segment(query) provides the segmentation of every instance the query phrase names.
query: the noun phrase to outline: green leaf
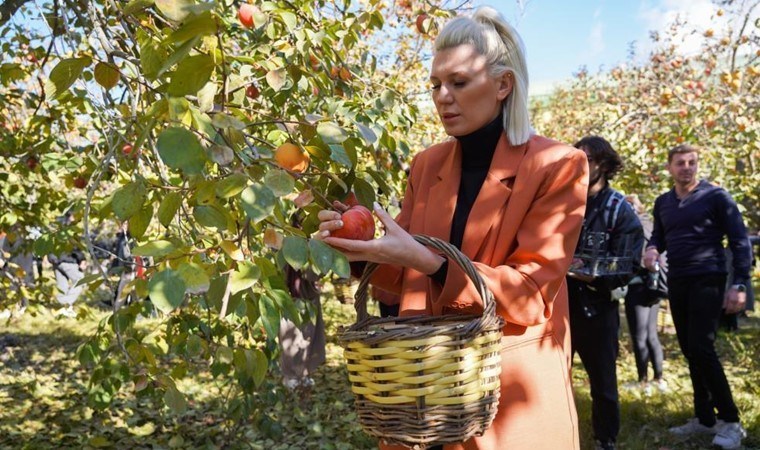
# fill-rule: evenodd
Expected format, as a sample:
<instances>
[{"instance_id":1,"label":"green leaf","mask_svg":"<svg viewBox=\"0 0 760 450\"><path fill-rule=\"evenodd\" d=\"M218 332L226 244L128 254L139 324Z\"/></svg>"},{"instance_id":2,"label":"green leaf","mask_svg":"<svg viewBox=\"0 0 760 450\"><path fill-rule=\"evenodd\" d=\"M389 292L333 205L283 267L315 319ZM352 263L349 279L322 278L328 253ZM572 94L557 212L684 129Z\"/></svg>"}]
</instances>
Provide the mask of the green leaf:
<instances>
[{"instance_id":1,"label":"green leaf","mask_svg":"<svg viewBox=\"0 0 760 450\"><path fill-rule=\"evenodd\" d=\"M168 269L159 272L151 278L148 284L148 289L150 298L155 307L167 315L182 304L186 289L185 283L177 271Z\"/></svg>"},{"instance_id":2,"label":"green leaf","mask_svg":"<svg viewBox=\"0 0 760 450\"><path fill-rule=\"evenodd\" d=\"M152 241L137 247L132 251L133 255L139 256L161 258L170 254L176 250L176 248L171 241L164 240L159 240L155 241Z\"/></svg>"},{"instance_id":3,"label":"green leaf","mask_svg":"<svg viewBox=\"0 0 760 450\"><path fill-rule=\"evenodd\" d=\"M217 348L215 356L215 362L226 364L231 364L234 359L234 354L232 348L221 346Z\"/></svg>"},{"instance_id":4,"label":"green leaf","mask_svg":"<svg viewBox=\"0 0 760 450\"><path fill-rule=\"evenodd\" d=\"M197 36L204 36L216 34L217 29L217 24L213 17L210 13L206 12L192 18L184 23L170 35L168 41L172 43L180 43Z\"/></svg>"},{"instance_id":5,"label":"green leaf","mask_svg":"<svg viewBox=\"0 0 760 450\"><path fill-rule=\"evenodd\" d=\"M283 197L293 192L295 185L295 181L293 177L284 170L275 169L268 171L264 178L264 184L271 189L275 196L279 197Z\"/></svg>"},{"instance_id":6,"label":"green leaf","mask_svg":"<svg viewBox=\"0 0 760 450\"><path fill-rule=\"evenodd\" d=\"M303 322L301 314L292 296L286 290L274 289L268 293L272 296L281 312L282 317L289 320L295 324L295 325L300 327Z\"/></svg>"},{"instance_id":7,"label":"green leaf","mask_svg":"<svg viewBox=\"0 0 760 450\"><path fill-rule=\"evenodd\" d=\"M249 177L244 173L236 172L217 182L215 188L216 196L223 199L233 197L243 191L248 186Z\"/></svg>"},{"instance_id":8,"label":"green leaf","mask_svg":"<svg viewBox=\"0 0 760 450\"><path fill-rule=\"evenodd\" d=\"M164 62L168 56L167 50L159 43L147 36L143 39L139 39L140 45L140 62L143 72L148 80L155 80L158 76Z\"/></svg>"},{"instance_id":9,"label":"green leaf","mask_svg":"<svg viewBox=\"0 0 760 450\"><path fill-rule=\"evenodd\" d=\"M279 91L285 84L287 77L287 71L283 68L273 70L269 71L266 75L267 82L274 91Z\"/></svg>"},{"instance_id":10,"label":"green leaf","mask_svg":"<svg viewBox=\"0 0 760 450\"><path fill-rule=\"evenodd\" d=\"M362 137L369 146L373 144L377 141L377 137L372 129L360 123L356 122L356 125L359 130Z\"/></svg>"},{"instance_id":11,"label":"green leaf","mask_svg":"<svg viewBox=\"0 0 760 450\"><path fill-rule=\"evenodd\" d=\"M368 206L371 210L371 205L376 201L375 188L362 178L358 178L354 181L353 188L359 202L363 205Z\"/></svg>"},{"instance_id":12,"label":"green leaf","mask_svg":"<svg viewBox=\"0 0 760 450\"><path fill-rule=\"evenodd\" d=\"M288 29L289 32L293 32L296 28L297 24L297 19L296 15L291 12L282 10L279 10L275 12L280 15L281 19Z\"/></svg>"},{"instance_id":13,"label":"green leaf","mask_svg":"<svg viewBox=\"0 0 760 450\"><path fill-rule=\"evenodd\" d=\"M260 185L252 185L245 189L241 194L242 206L247 216L256 223L268 217L273 211L276 199L273 193L268 187Z\"/></svg>"},{"instance_id":14,"label":"green leaf","mask_svg":"<svg viewBox=\"0 0 760 450\"><path fill-rule=\"evenodd\" d=\"M252 375L254 382L257 387L261 385L265 378L268 370L268 360L265 354L260 349L246 349L247 359L253 361L253 368Z\"/></svg>"},{"instance_id":15,"label":"green leaf","mask_svg":"<svg viewBox=\"0 0 760 450\"><path fill-rule=\"evenodd\" d=\"M134 181L120 188L114 193L112 203L112 209L115 215L121 220L127 220L139 211L142 207L146 196L146 192L144 184L140 181Z\"/></svg>"},{"instance_id":16,"label":"green leaf","mask_svg":"<svg viewBox=\"0 0 760 450\"><path fill-rule=\"evenodd\" d=\"M183 262L178 267L177 272L184 282L186 287L186 293L193 294L200 294L208 291L210 284L210 278L203 268L203 267L198 264L190 262Z\"/></svg>"},{"instance_id":17,"label":"green leaf","mask_svg":"<svg viewBox=\"0 0 760 450\"><path fill-rule=\"evenodd\" d=\"M173 127L164 130L159 136L157 142L157 147L159 155L164 162L170 167L174 169L181 170L189 174L198 174L202 172L206 161L206 155L204 150L193 133L183 128Z\"/></svg>"},{"instance_id":18,"label":"green leaf","mask_svg":"<svg viewBox=\"0 0 760 450\"><path fill-rule=\"evenodd\" d=\"M223 230L227 228L227 218L223 211L221 211L219 207L215 205L201 205L194 208L193 215L199 224L207 228L214 228L218 230Z\"/></svg>"},{"instance_id":19,"label":"green leaf","mask_svg":"<svg viewBox=\"0 0 760 450\"><path fill-rule=\"evenodd\" d=\"M186 350L189 356L193 357L198 356L203 352L204 348L203 341L201 337L195 334L191 334L187 340L186 346Z\"/></svg>"},{"instance_id":20,"label":"green leaf","mask_svg":"<svg viewBox=\"0 0 760 450\"><path fill-rule=\"evenodd\" d=\"M159 222L164 226L168 227L179 209L182 201L182 195L178 192L169 192L162 200L159 206L158 213L157 213Z\"/></svg>"},{"instance_id":21,"label":"green leaf","mask_svg":"<svg viewBox=\"0 0 760 450\"><path fill-rule=\"evenodd\" d=\"M332 122L322 122L317 125L317 131L320 136L325 143L330 144L339 144L345 141L348 137L348 136L344 129Z\"/></svg>"},{"instance_id":22,"label":"green leaf","mask_svg":"<svg viewBox=\"0 0 760 450\"><path fill-rule=\"evenodd\" d=\"M330 144L331 154L330 156L332 160L346 167L351 168L353 167L353 163L351 159L342 145Z\"/></svg>"},{"instance_id":23,"label":"green leaf","mask_svg":"<svg viewBox=\"0 0 760 450\"><path fill-rule=\"evenodd\" d=\"M334 251L333 249L322 241L317 239L311 239L309 242L309 247L311 259L314 268L318 270L320 274L326 274L331 270L333 265Z\"/></svg>"},{"instance_id":24,"label":"green leaf","mask_svg":"<svg viewBox=\"0 0 760 450\"><path fill-rule=\"evenodd\" d=\"M120 78L120 72L116 66L110 63L100 62L96 64L94 71L94 77L97 83L106 89L110 89L117 85Z\"/></svg>"},{"instance_id":25,"label":"green leaf","mask_svg":"<svg viewBox=\"0 0 760 450\"><path fill-rule=\"evenodd\" d=\"M285 236L283 243L282 251L285 259L293 268L300 269L308 263L309 252L308 254L309 247L307 242L304 238L296 236Z\"/></svg>"},{"instance_id":26,"label":"green leaf","mask_svg":"<svg viewBox=\"0 0 760 450\"><path fill-rule=\"evenodd\" d=\"M79 58L62 59L51 71L45 86L46 97L51 98L57 98L64 92L68 90L81 74L84 68L90 65L93 60L89 57L83 57Z\"/></svg>"},{"instance_id":27,"label":"green leaf","mask_svg":"<svg viewBox=\"0 0 760 450\"><path fill-rule=\"evenodd\" d=\"M268 338L274 339L278 334L280 323L280 315L274 299L267 295L261 295L259 299L259 309L261 314L260 319L265 330L266 330Z\"/></svg>"},{"instance_id":28,"label":"green leaf","mask_svg":"<svg viewBox=\"0 0 760 450\"><path fill-rule=\"evenodd\" d=\"M165 60L156 75L157 77L163 74L176 64L187 56L193 49L198 42L200 42L201 38L200 36L196 36L189 40L183 44L172 54L167 58Z\"/></svg>"},{"instance_id":29,"label":"green leaf","mask_svg":"<svg viewBox=\"0 0 760 450\"><path fill-rule=\"evenodd\" d=\"M155 0L155 3L161 13L170 20L177 22L183 21L192 10L195 0Z\"/></svg>"},{"instance_id":30,"label":"green leaf","mask_svg":"<svg viewBox=\"0 0 760 450\"><path fill-rule=\"evenodd\" d=\"M125 15L132 15L139 12L148 7L154 5L154 0L132 0L123 8L122 13Z\"/></svg>"},{"instance_id":31,"label":"green leaf","mask_svg":"<svg viewBox=\"0 0 760 450\"><path fill-rule=\"evenodd\" d=\"M331 248L333 252L333 265L332 269L335 274L341 278L349 278L351 274L349 261L345 255L339 251Z\"/></svg>"},{"instance_id":32,"label":"green leaf","mask_svg":"<svg viewBox=\"0 0 760 450\"><path fill-rule=\"evenodd\" d=\"M180 62L177 68L172 75L171 81L168 88L168 93L173 96L180 97L186 95L195 95L204 87L211 77L215 67L214 59L210 56L202 54L188 57Z\"/></svg>"},{"instance_id":33,"label":"green leaf","mask_svg":"<svg viewBox=\"0 0 760 450\"><path fill-rule=\"evenodd\" d=\"M135 239L139 240L143 237L149 226L153 215L153 207L149 204L144 207L137 213L131 216L129 220L129 232Z\"/></svg>"},{"instance_id":34,"label":"green leaf","mask_svg":"<svg viewBox=\"0 0 760 450\"><path fill-rule=\"evenodd\" d=\"M230 290L232 294L245 290L253 286L260 277L261 271L258 266L249 261L238 262L237 269L232 272L230 276Z\"/></svg>"},{"instance_id":35,"label":"green leaf","mask_svg":"<svg viewBox=\"0 0 760 450\"><path fill-rule=\"evenodd\" d=\"M173 413L178 414L182 414L187 408L187 402L183 394L176 389L176 387L169 387L164 395L164 400L166 405L170 408Z\"/></svg>"}]
</instances>

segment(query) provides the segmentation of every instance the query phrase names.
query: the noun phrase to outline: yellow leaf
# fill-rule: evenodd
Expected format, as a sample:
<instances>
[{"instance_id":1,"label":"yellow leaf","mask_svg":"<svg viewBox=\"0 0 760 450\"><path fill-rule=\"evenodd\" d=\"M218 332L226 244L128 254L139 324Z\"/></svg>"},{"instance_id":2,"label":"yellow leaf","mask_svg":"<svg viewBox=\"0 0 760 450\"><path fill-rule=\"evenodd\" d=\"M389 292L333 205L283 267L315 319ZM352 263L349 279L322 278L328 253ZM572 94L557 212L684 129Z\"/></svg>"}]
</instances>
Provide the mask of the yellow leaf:
<instances>
[{"instance_id":1,"label":"yellow leaf","mask_svg":"<svg viewBox=\"0 0 760 450\"><path fill-rule=\"evenodd\" d=\"M221 242L220 246L225 253L231 258L236 261L243 261L245 258L243 253L236 243L232 241L225 240Z\"/></svg>"}]
</instances>

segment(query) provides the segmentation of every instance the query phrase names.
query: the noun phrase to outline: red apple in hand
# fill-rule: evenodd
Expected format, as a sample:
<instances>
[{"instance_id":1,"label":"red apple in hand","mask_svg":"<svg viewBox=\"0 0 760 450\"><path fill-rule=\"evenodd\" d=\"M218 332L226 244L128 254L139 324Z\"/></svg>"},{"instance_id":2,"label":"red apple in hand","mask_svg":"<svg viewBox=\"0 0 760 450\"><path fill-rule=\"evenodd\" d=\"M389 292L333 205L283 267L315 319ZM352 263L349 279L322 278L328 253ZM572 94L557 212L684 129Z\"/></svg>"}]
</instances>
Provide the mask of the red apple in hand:
<instances>
[{"instance_id":1,"label":"red apple in hand","mask_svg":"<svg viewBox=\"0 0 760 450\"><path fill-rule=\"evenodd\" d=\"M245 28L252 28L254 25L254 18L255 8L253 5L245 3L239 8L238 15L239 20Z\"/></svg>"},{"instance_id":2,"label":"red apple in hand","mask_svg":"<svg viewBox=\"0 0 760 450\"><path fill-rule=\"evenodd\" d=\"M343 238L353 240L362 240L366 241L374 238L375 228L374 220L372 214L369 209L361 205L357 205L349 208L340 216L343 223L343 227L337 230L331 231L331 237Z\"/></svg>"}]
</instances>

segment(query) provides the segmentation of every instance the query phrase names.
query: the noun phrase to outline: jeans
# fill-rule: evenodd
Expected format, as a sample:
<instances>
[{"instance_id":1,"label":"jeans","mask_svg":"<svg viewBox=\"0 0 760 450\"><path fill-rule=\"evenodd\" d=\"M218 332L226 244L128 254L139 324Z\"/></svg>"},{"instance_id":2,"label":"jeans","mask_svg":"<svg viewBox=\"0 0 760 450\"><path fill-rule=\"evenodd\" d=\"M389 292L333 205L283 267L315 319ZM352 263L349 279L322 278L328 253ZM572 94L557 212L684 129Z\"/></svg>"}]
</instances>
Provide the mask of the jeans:
<instances>
[{"instance_id":1,"label":"jeans","mask_svg":"<svg viewBox=\"0 0 760 450\"><path fill-rule=\"evenodd\" d=\"M630 285L625 302L625 312L631 336L639 381L646 381L648 377L648 365L651 360L655 379L661 379L663 372L663 350L658 336L657 321L659 310L659 302L649 307L636 300L642 295L645 288L643 284Z\"/></svg>"},{"instance_id":2,"label":"jeans","mask_svg":"<svg viewBox=\"0 0 760 450\"><path fill-rule=\"evenodd\" d=\"M726 277L722 275L703 275L669 280L669 288L671 312L681 350L687 360L694 393L693 397L695 415L703 425L712 426L716 421L716 417L727 422L739 422L738 410L733 400L731 390L715 349L715 341L722 308Z\"/></svg>"},{"instance_id":3,"label":"jeans","mask_svg":"<svg viewBox=\"0 0 760 450\"><path fill-rule=\"evenodd\" d=\"M601 302L595 305L596 314L590 317L584 314L577 308L571 308L570 324L573 353L578 353L589 378L592 403L592 423L595 439L604 442L615 442L620 429L620 411L617 384L616 361L619 351L618 335L620 326L619 305L617 301Z\"/></svg>"}]
</instances>

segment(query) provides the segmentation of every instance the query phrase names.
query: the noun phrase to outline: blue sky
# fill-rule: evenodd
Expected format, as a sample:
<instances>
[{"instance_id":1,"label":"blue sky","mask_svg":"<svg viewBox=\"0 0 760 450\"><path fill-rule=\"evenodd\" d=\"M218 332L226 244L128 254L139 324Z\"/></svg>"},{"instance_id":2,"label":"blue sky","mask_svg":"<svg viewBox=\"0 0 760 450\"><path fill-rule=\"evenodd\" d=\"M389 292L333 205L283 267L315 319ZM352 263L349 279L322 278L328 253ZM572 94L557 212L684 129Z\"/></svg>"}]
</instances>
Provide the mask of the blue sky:
<instances>
[{"instance_id":1,"label":"blue sky","mask_svg":"<svg viewBox=\"0 0 760 450\"><path fill-rule=\"evenodd\" d=\"M584 64L593 74L601 69L608 70L627 60L631 42L635 41L638 55L647 55L652 45L648 37L651 30L663 30L671 20L679 14L700 27L711 27L710 17L716 8L708 0L494 0L489 1L475 0L477 6L488 5L497 9L518 29L525 43L530 74L531 94L545 93L556 83L569 79Z\"/></svg>"}]
</instances>

